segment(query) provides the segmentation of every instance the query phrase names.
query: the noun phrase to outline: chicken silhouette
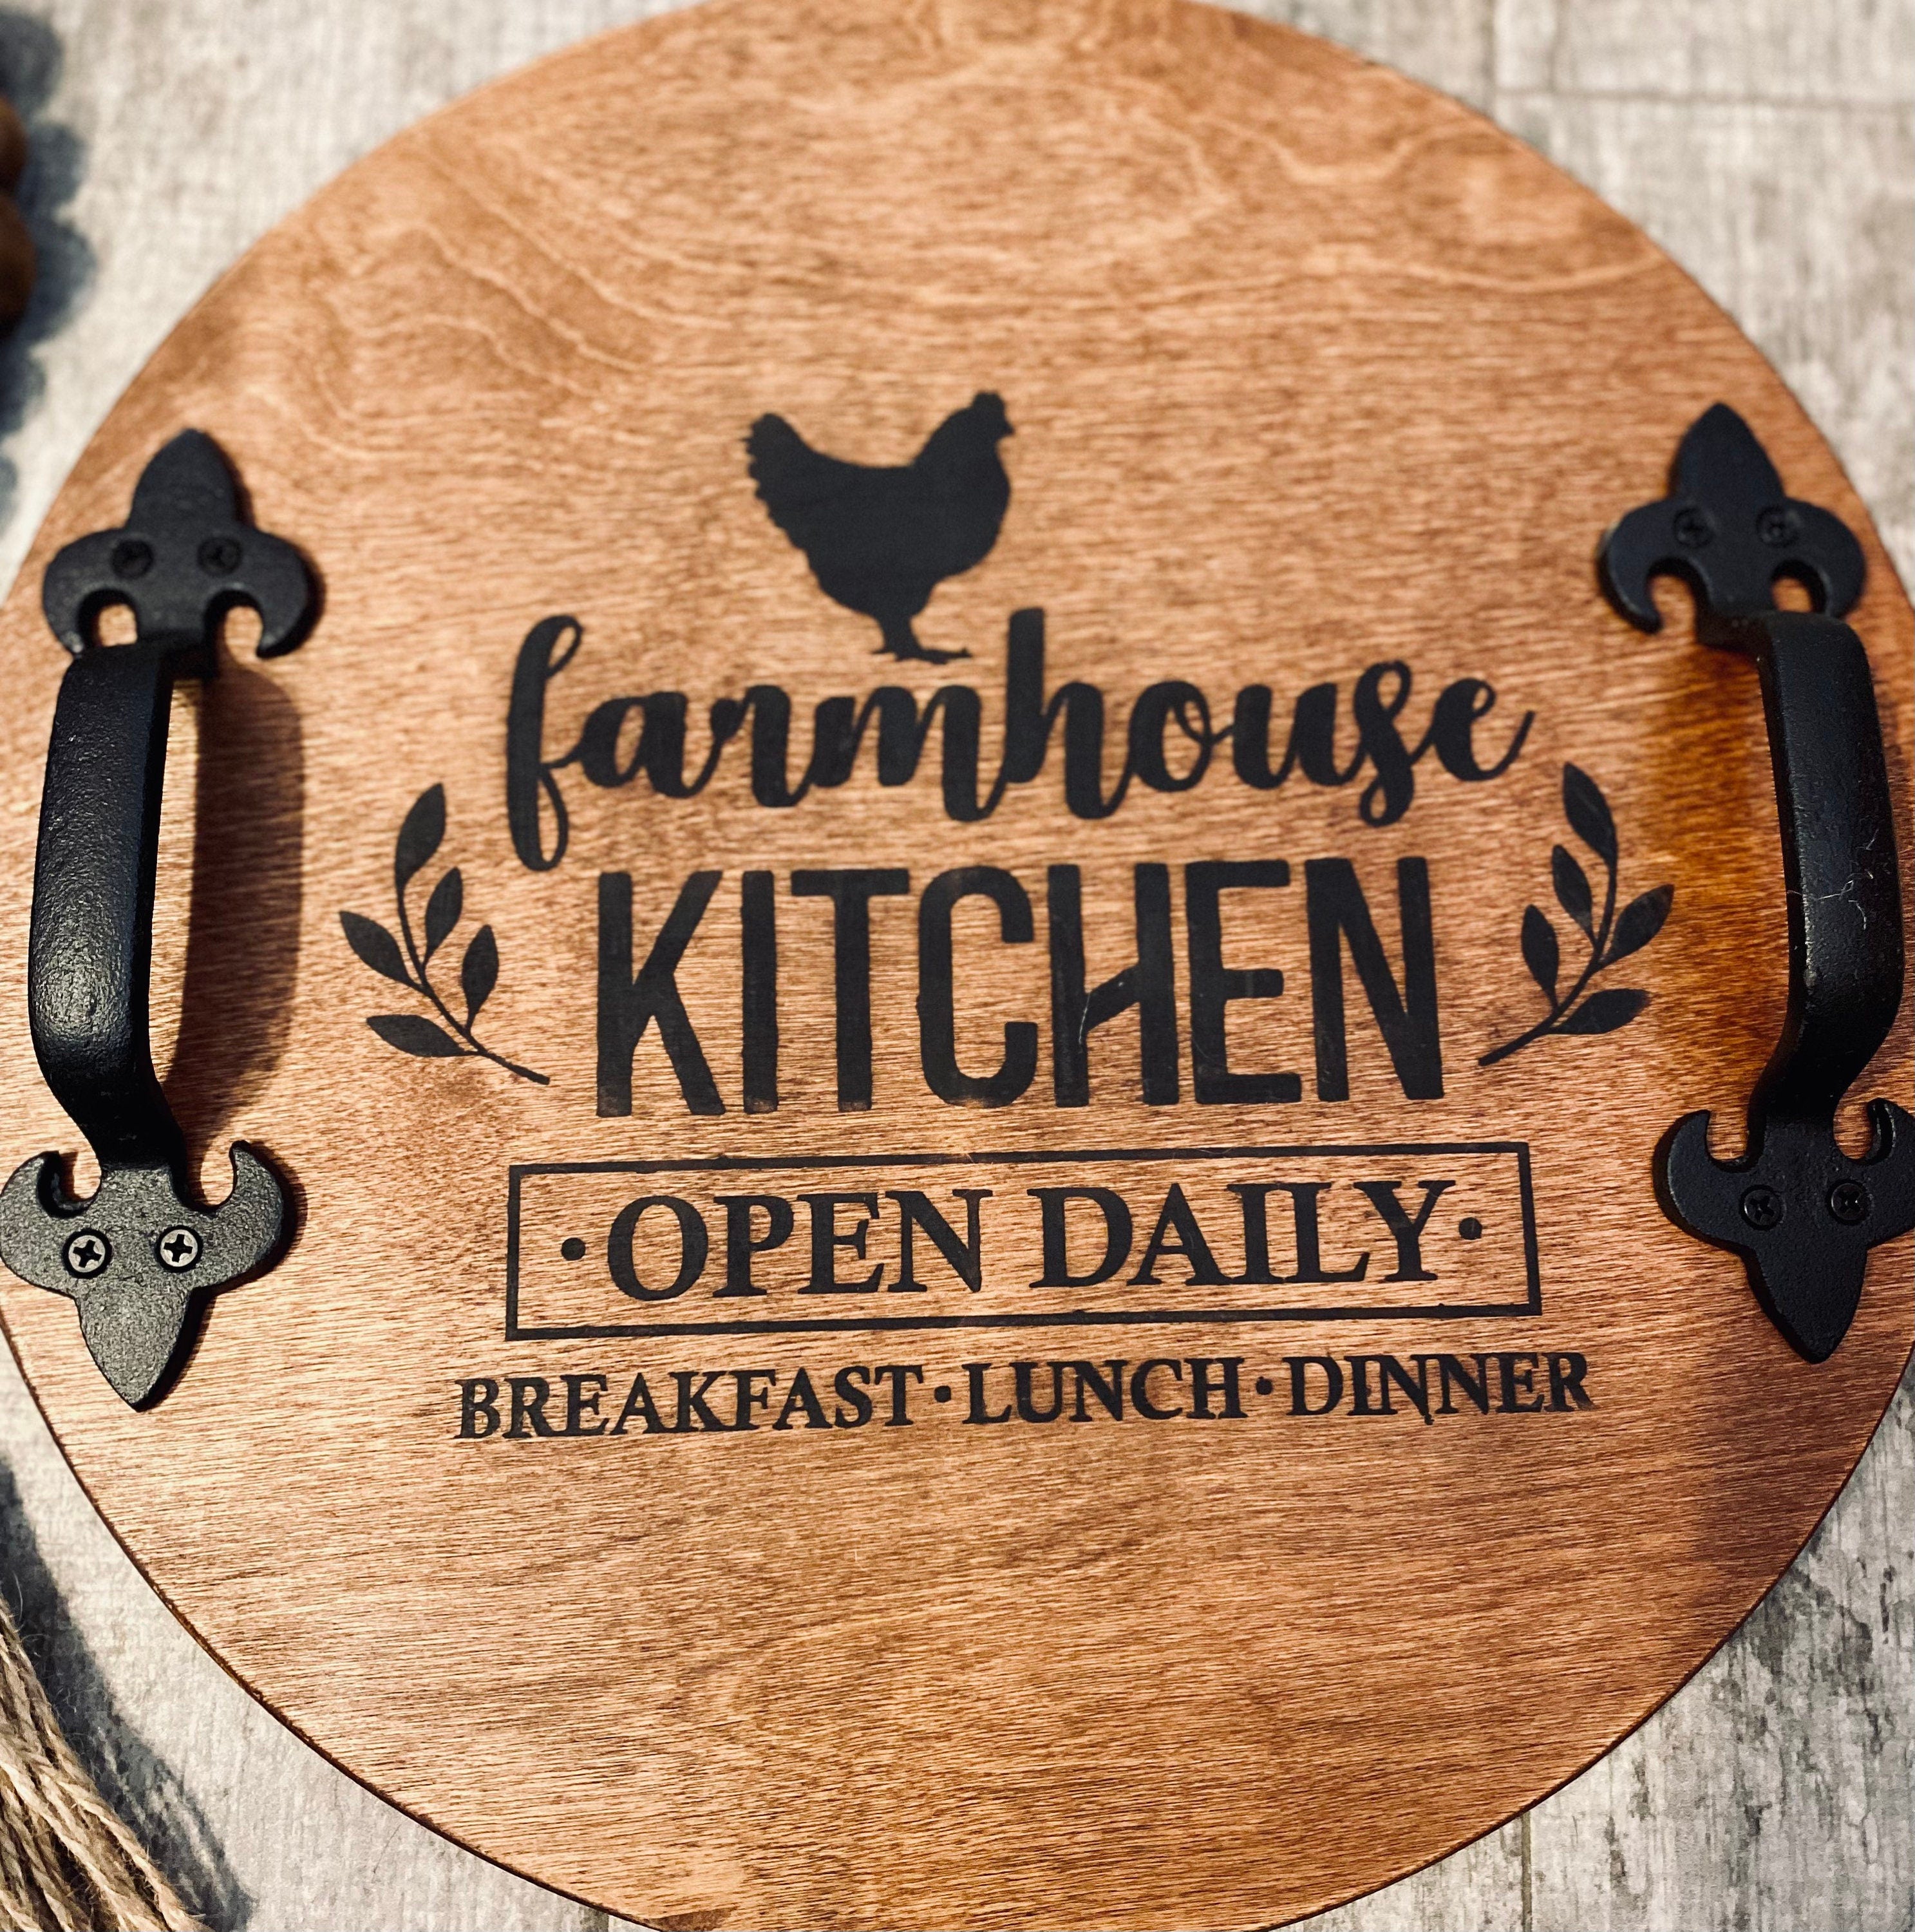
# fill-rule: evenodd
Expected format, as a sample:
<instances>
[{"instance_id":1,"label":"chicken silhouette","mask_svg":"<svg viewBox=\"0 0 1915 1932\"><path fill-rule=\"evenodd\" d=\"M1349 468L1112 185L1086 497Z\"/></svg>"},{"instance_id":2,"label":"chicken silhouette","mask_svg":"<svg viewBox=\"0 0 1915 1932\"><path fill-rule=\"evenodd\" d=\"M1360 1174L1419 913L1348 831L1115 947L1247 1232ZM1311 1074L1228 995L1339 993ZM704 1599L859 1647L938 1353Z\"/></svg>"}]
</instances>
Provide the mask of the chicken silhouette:
<instances>
[{"instance_id":1,"label":"chicken silhouette","mask_svg":"<svg viewBox=\"0 0 1915 1932\"><path fill-rule=\"evenodd\" d=\"M1010 498L1010 484L996 446L1013 431L999 395L984 392L940 424L908 465L878 468L842 460L813 449L784 417L767 413L753 424L747 437L750 472L772 521L805 556L820 588L835 602L878 622L883 639L878 654L941 664L970 653L927 649L912 626L940 583L976 566L993 549Z\"/></svg>"}]
</instances>

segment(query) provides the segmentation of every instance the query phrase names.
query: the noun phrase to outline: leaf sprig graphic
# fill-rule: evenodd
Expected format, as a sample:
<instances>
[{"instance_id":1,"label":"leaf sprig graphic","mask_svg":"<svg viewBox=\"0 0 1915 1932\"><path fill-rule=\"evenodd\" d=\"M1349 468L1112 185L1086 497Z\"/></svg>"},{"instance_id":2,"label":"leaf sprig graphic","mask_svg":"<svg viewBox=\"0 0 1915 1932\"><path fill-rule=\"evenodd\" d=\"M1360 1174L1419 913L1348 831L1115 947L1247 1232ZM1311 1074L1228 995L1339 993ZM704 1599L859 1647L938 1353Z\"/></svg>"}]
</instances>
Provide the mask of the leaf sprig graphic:
<instances>
[{"instance_id":1,"label":"leaf sprig graphic","mask_svg":"<svg viewBox=\"0 0 1915 1932\"><path fill-rule=\"evenodd\" d=\"M423 949L415 938L408 904L408 888L442 844L447 821L443 785L434 784L415 801L401 826L394 849L394 876L399 936L373 920L348 910L339 914L345 938L358 959L376 972L427 999L444 1023L415 1014L382 1014L370 1016L367 1024L381 1040L403 1053L426 1058L481 1057L517 1077L546 1085L549 1078L505 1058L477 1038L474 1024L498 980L500 957L491 926L483 925L466 944L458 975L466 1015L457 1018L431 980L430 966L462 917L464 903L463 875L456 866L443 873L427 898L423 918Z\"/></svg>"},{"instance_id":2,"label":"leaf sprig graphic","mask_svg":"<svg viewBox=\"0 0 1915 1932\"><path fill-rule=\"evenodd\" d=\"M1597 974L1646 947L1662 928L1673 902L1674 886L1661 884L1631 900L1617 915L1619 838L1607 800L1595 781L1575 764L1565 764L1563 782L1563 812L1572 830L1602 863L1605 880L1599 919L1588 874L1575 854L1560 843L1551 853L1552 880L1558 903L1587 946L1587 958L1566 990L1558 990L1563 965L1557 932L1546 914L1533 903L1524 910L1520 942L1524 962L1549 1004L1548 1012L1536 1025L1482 1056L1479 1064L1490 1066L1548 1034L1595 1035L1614 1032L1628 1024L1649 1004L1650 993L1638 987L1587 990Z\"/></svg>"}]
</instances>

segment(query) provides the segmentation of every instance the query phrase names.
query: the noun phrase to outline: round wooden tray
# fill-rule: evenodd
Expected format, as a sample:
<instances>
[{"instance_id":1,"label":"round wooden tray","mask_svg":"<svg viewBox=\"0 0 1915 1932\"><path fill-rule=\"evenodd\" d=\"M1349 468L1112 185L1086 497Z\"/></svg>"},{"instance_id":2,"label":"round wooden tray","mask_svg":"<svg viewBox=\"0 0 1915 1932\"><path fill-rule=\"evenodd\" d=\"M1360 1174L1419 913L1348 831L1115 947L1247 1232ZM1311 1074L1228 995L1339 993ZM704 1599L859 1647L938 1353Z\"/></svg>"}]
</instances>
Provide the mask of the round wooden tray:
<instances>
[{"instance_id":1,"label":"round wooden tray","mask_svg":"<svg viewBox=\"0 0 1915 1932\"><path fill-rule=\"evenodd\" d=\"M140 1567L211 1651L279 1715L394 1803L503 1864L655 1926L1264 1925L1374 1888L1485 1832L1588 1764L1683 1682L1781 1574L1854 1465L1911 1351L1908 1244L1879 1250L1848 1340L1812 1366L1771 1326L1735 1258L1680 1232L1656 1204L1653 1150L1678 1115L1713 1108L1722 1154L1783 1022L1788 960L1774 786L1754 670L1696 642L1686 596L1645 636L1604 602L1592 561L1603 530L1663 490L1678 439L1718 400L1748 420L1788 486L1856 529L1898 821L1908 813L1912 614L1854 490L1776 375L1703 294L1624 220L1474 114L1320 42L1182 4L720 1L570 51L436 116L352 170L251 252L169 339L82 459L0 620L0 1090L13 1162L76 1138L37 1076L22 994L40 780L63 656L39 613L40 574L61 544L119 523L148 458L185 426L217 439L268 528L313 560L325 607L298 653L262 664L241 646L177 698L155 955L169 1095L215 1199L235 1136L262 1145L298 1190L298 1238L276 1269L215 1299L176 1388L135 1412L94 1368L66 1300L0 1282L6 1330L67 1456ZM1641 942L1584 980L1583 891ZM1910 1092L1904 1023L1854 1096Z\"/></svg>"}]
</instances>

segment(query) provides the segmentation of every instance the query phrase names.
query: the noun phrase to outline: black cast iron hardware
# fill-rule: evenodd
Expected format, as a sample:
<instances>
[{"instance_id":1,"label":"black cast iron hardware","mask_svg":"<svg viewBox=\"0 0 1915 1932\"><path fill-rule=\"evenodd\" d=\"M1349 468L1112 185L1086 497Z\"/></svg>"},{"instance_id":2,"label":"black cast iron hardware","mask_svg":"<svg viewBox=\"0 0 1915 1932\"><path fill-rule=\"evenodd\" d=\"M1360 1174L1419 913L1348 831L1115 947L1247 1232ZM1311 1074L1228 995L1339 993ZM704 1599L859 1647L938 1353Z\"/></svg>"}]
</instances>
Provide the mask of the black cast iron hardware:
<instances>
[{"instance_id":1,"label":"black cast iron hardware","mask_svg":"<svg viewBox=\"0 0 1915 1932\"><path fill-rule=\"evenodd\" d=\"M1603 538L1598 562L1603 588L1622 614L1645 632L1660 628L1650 579L1661 572L1678 574L1695 592L1701 640L1753 657L1761 679L1779 812L1790 944L1790 994L1782 1036L1748 1104L1748 1154L1726 1163L1709 1154L1707 1112L1692 1113L1675 1123L1658 1150L1657 1184L1666 1212L1691 1234L1740 1253L1760 1302L1791 1343L1810 1361L1825 1360L1843 1339L1859 1304L1869 1250L1915 1226L1915 1119L1891 1100L1869 1102L1873 1144L1860 1161L1843 1153L1833 1132L1836 1108L1890 1032L1904 984L1902 916L1892 809L1872 679L1863 641L1842 619L1861 595L1865 562L1857 538L1832 512L1786 496L1775 466L1741 417L1719 403L1691 426L1677 452L1669 496L1626 514ZM1814 614L1776 608L1773 587L1784 576L1807 586Z\"/></svg>"},{"instance_id":2,"label":"black cast iron hardware","mask_svg":"<svg viewBox=\"0 0 1915 1932\"><path fill-rule=\"evenodd\" d=\"M0 1260L25 1280L74 1299L88 1350L115 1391L135 1407L158 1399L183 1355L190 1316L199 1299L270 1264L289 1232L286 1190L261 1152L241 1142L232 1145L232 1191L217 1209L196 1204L181 1136L152 1067L148 994L158 830L172 690L176 677L212 675L217 620L235 604L250 604L261 616L260 656L278 655L300 643L316 606L313 579L292 546L242 521L235 479L211 439L189 430L160 449L141 475L125 526L80 538L59 551L43 580L46 620L73 657L58 694L42 802L28 962L31 1035L47 1084L97 1154L101 1181L89 1199L70 1196L58 1152L34 1155L0 1188ZM116 603L132 608L136 640L106 648L92 640L100 614Z\"/></svg>"}]
</instances>

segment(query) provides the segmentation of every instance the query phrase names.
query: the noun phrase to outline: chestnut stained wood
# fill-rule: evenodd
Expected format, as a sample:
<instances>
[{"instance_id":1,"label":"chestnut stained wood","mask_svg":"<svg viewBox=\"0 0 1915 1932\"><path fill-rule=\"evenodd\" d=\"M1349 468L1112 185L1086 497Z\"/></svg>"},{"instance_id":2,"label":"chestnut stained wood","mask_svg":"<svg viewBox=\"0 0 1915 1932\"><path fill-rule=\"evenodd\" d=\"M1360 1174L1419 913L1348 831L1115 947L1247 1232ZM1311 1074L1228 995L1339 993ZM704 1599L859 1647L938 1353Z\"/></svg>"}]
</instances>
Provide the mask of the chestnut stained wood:
<instances>
[{"instance_id":1,"label":"chestnut stained wood","mask_svg":"<svg viewBox=\"0 0 1915 1932\"><path fill-rule=\"evenodd\" d=\"M34 244L15 197L28 156L28 140L24 124L12 104L0 98L0 328L16 322L25 309L32 288L36 267Z\"/></svg>"},{"instance_id":2,"label":"chestnut stained wood","mask_svg":"<svg viewBox=\"0 0 1915 1932\"><path fill-rule=\"evenodd\" d=\"M40 761L59 662L35 608L51 548L122 514L131 481L158 442L184 422L218 436L246 478L259 518L315 558L328 586L324 620L298 656L230 666L182 721L163 939L186 1014L171 1087L218 1192L235 1134L265 1141L298 1179L308 1218L298 1247L265 1281L222 1298L181 1387L145 1417L119 1411L79 1347L70 1308L16 1286L7 1324L63 1444L109 1520L211 1647L274 1708L358 1775L454 1835L627 1916L703 1923L1265 1923L1378 1883L1486 1828L1585 1763L1708 1653L1781 1571L1865 1443L1908 1350L1905 1249L1881 1255L1849 1342L1827 1367L1796 1361L1725 1257L1695 1247L1655 1210L1649 1150L1695 1105L1734 1116L1779 1020L1782 909L1754 680L1670 628L1626 632L1596 596L1595 536L1656 492L1676 436L1719 395L1763 436L1793 490L1867 520L1820 440L1758 357L1689 284L1617 217L1455 106L1316 44L1239 20L1152 9L715 8L548 62L395 142L268 238L170 341L112 417L58 505L4 620L16 692L0 779L15 806L1 931L17 984ZM1186 1324L979 1344L938 1336L507 1342L502 1337L509 1162L1522 1139L1533 1154L1543 1313L1534 1320L1311 1324L1209 1340ZM577 613L587 642L552 693L556 749L590 703L678 686L700 704L772 679L800 700L904 682L975 682L995 718L1012 610L1042 606L1052 675L1094 680L1121 714L1155 679L1186 676L1221 706L1241 684L1306 687L1400 657L1413 665L1416 719L1466 674L1535 710L1522 758L1503 778L1464 788L1419 766L1416 803L1398 825L1359 820L1355 791L1238 788L1226 771L1086 827L1045 777L975 827L937 808L934 764L913 787L843 789L774 814L751 805L737 761L694 803L565 779L574 848L555 873L514 859L502 813L500 744L512 653L548 612ZM949 1109L918 1074L913 902L874 917L874 1106L834 1103L826 910L785 892L794 868L1011 868L1039 896L1039 943L1002 968L972 968L963 1013L968 1054L1009 1018L1044 1019L1041 886L1047 866L1083 866L1095 976L1128 958L1128 868L1188 858L1427 856L1440 940L1446 1089L1411 1102L1354 1030L1347 1103L1323 1102L1310 1080L1307 951L1299 917L1245 929L1292 982L1242 1044L1246 1063L1302 1066L1296 1106L1145 1108L1136 1096L1135 1027L1102 1035L1093 1106ZM1287 1354L1572 1348L1586 1354L1598 1407L1565 1416L1291 1419L1280 1394L1239 1424L969 1430L923 1399L911 1430L461 1444L457 1377L916 1360L961 1391L963 1360L1242 1352L1251 1376ZM746 427L775 409L836 454L907 458L949 411L990 388L1011 414L1011 508L990 557L937 592L921 629L974 658L943 671L870 657L873 627L820 595L745 474ZM414 796L442 781L451 801L445 860L499 934L505 970L484 1029L547 1090L475 1062L409 1061L362 1023L388 999L339 933L342 908L387 915L392 836ZM1476 1056L1534 1016L1517 920L1547 902L1563 764L1599 778L1622 826L1625 890L1677 886L1676 911L1641 958L1650 1009L1607 1039L1545 1043L1479 1072ZM643 937L700 866L723 869L712 922L680 978L729 1105L689 1116L652 1040L628 1120L593 1114L594 874L629 873ZM748 868L780 880L784 1103L773 1115L738 1106L736 881ZM1909 618L1884 558L1856 620L1873 653L1905 791ZM41 1090L16 1009L4 1059L19 1152L72 1144ZM1906 1090L1907 1040L1884 1052L1866 1091Z\"/></svg>"}]
</instances>

